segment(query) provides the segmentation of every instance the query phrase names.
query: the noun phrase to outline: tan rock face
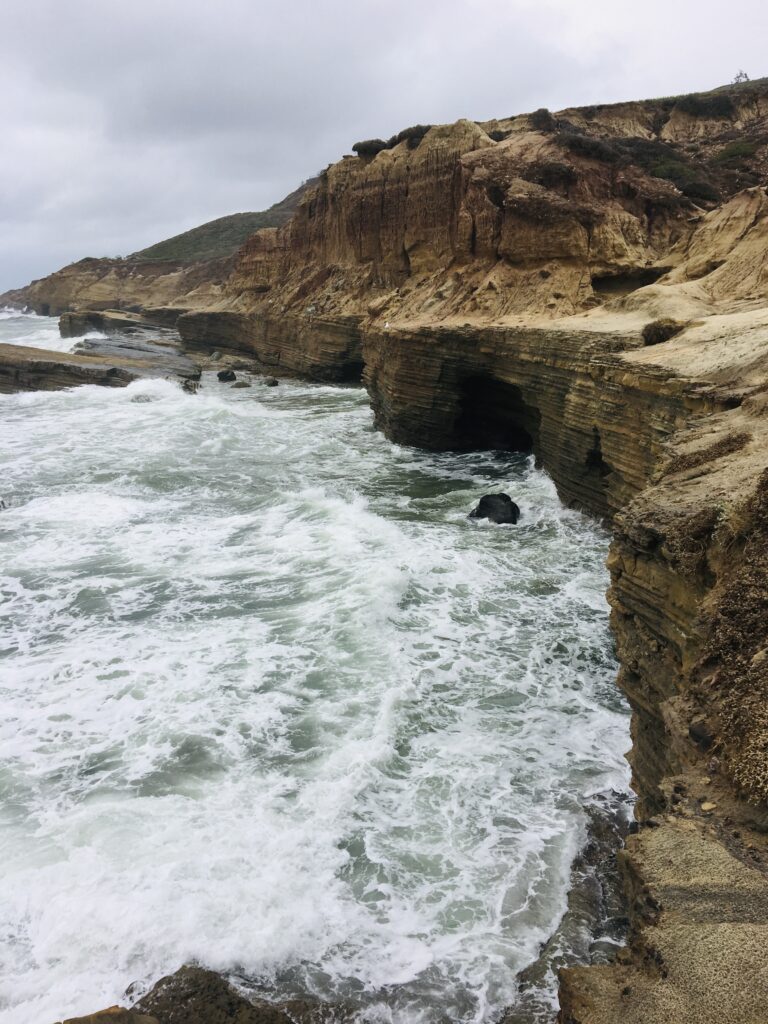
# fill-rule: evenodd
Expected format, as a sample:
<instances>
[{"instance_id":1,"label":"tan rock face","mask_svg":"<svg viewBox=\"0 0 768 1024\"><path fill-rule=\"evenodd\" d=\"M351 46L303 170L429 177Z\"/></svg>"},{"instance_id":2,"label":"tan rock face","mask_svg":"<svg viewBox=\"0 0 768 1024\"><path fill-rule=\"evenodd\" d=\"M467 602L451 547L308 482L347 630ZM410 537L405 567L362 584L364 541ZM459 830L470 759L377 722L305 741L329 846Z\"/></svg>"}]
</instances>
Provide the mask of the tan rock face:
<instances>
[{"instance_id":1,"label":"tan rock face","mask_svg":"<svg viewBox=\"0 0 768 1024\"><path fill-rule=\"evenodd\" d=\"M185 309L206 307L220 300L224 282L231 269L232 261L228 259L193 265L175 264L162 261L154 263L115 259L93 259L89 258L63 268L55 273L28 286L0 297L0 302L27 306L39 314L55 316L71 310L103 310L108 309L139 310L151 307L181 306Z\"/></svg>"},{"instance_id":2,"label":"tan rock face","mask_svg":"<svg viewBox=\"0 0 768 1024\"><path fill-rule=\"evenodd\" d=\"M400 322L425 314L438 321L457 314L496 319L523 311L549 316L577 311L593 296L592 276L619 275L644 268L690 232L688 208L670 184L630 166L618 171L612 165L567 152L556 138L537 133L516 134L497 144L477 124L460 123L432 129L414 151L405 142L370 159L349 158L331 167L285 228L256 234L243 248L227 291L235 308L252 308L264 313L314 311L315 315L367 314L372 294L384 299L377 315Z\"/></svg>"}]
</instances>

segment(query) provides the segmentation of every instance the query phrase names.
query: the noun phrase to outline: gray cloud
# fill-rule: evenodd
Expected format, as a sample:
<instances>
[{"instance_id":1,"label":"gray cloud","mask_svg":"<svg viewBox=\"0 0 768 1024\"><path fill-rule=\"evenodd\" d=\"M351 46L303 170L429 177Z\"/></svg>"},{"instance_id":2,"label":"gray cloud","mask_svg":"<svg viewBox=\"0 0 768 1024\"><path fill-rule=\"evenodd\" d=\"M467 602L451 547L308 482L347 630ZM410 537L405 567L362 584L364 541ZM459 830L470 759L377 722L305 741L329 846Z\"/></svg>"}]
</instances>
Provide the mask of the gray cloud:
<instances>
[{"instance_id":1,"label":"gray cloud","mask_svg":"<svg viewBox=\"0 0 768 1024\"><path fill-rule=\"evenodd\" d=\"M388 136L408 124L499 117L535 108L666 95L728 82L741 66L758 78L768 29L768 14L762 1L732 0L725 16L720 2L648 0L641 6L605 0L363 0L135 0L129 5L89 0L6 0L2 20L3 59L0 64L0 291L86 255L124 254L224 213L265 208L365 136Z\"/></svg>"}]
</instances>

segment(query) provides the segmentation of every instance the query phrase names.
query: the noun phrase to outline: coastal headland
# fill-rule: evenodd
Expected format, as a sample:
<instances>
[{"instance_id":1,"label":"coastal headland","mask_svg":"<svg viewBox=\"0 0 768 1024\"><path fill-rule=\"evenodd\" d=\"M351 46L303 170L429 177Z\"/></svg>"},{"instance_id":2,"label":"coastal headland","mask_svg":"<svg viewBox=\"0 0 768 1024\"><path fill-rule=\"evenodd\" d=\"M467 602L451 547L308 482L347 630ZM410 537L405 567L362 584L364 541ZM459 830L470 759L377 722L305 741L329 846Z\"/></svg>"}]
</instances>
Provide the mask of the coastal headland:
<instances>
[{"instance_id":1,"label":"coastal headland","mask_svg":"<svg viewBox=\"0 0 768 1024\"><path fill-rule=\"evenodd\" d=\"M632 768L637 822L618 858L629 902L629 940L614 964L565 969L560 982L560 1024L743 1023L768 1020L768 318L768 80L699 94L408 129L389 140L367 139L300 193L290 220L256 231L234 254L205 261L84 260L0 299L47 314L132 311L149 324L175 325L192 360L243 360L272 375L366 384L378 426L394 441L436 449L512 448L533 453L555 482L563 500L611 523L611 622L621 666L618 684L632 705ZM141 1011L108 1011L87 1020L171 1023L148 1005ZM78 362L87 380L102 366Z\"/></svg>"}]
</instances>

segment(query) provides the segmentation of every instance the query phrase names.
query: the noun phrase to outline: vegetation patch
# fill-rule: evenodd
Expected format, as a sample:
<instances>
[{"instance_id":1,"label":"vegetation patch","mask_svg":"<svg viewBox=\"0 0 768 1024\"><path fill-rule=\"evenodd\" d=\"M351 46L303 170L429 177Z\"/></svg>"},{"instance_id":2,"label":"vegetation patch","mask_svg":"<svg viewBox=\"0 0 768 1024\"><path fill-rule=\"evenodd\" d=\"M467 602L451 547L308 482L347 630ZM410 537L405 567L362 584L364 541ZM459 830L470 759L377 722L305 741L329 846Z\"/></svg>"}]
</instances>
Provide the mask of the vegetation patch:
<instances>
[{"instance_id":1,"label":"vegetation patch","mask_svg":"<svg viewBox=\"0 0 768 1024\"><path fill-rule=\"evenodd\" d=\"M388 148L388 144L384 140L378 139L371 139L357 142L352 146L352 150L360 157L372 157L376 155L380 152Z\"/></svg>"},{"instance_id":2,"label":"vegetation patch","mask_svg":"<svg viewBox=\"0 0 768 1024\"><path fill-rule=\"evenodd\" d=\"M725 164L733 162L740 162L745 159L751 158L756 154L758 147L757 143L744 140L740 140L729 143L713 158L718 163Z\"/></svg>"},{"instance_id":3,"label":"vegetation patch","mask_svg":"<svg viewBox=\"0 0 768 1024\"><path fill-rule=\"evenodd\" d=\"M665 475L694 469L712 462L722 457L742 450L751 439L751 435L746 432L739 432L730 434L711 445L700 450L680 455L672 459L664 468Z\"/></svg>"},{"instance_id":4,"label":"vegetation patch","mask_svg":"<svg viewBox=\"0 0 768 1024\"><path fill-rule=\"evenodd\" d=\"M528 118L529 123L532 128L538 131L545 132L552 132L556 130L557 124L551 112L546 108L540 108L530 114Z\"/></svg>"},{"instance_id":5,"label":"vegetation patch","mask_svg":"<svg viewBox=\"0 0 768 1024\"><path fill-rule=\"evenodd\" d=\"M697 118L725 119L735 116L735 108L731 96L726 93L695 93L678 98L674 108Z\"/></svg>"},{"instance_id":6,"label":"vegetation patch","mask_svg":"<svg viewBox=\"0 0 768 1024\"><path fill-rule=\"evenodd\" d=\"M608 164L617 164L621 159L621 153L617 146L604 140L573 131L567 131L560 134L557 140L559 144L573 154L579 156Z\"/></svg>"},{"instance_id":7,"label":"vegetation patch","mask_svg":"<svg viewBox=\"0 0 768 1024\"><path fill-rule=\"evenodd\" d=\"M663 318L646 324L642 331L642 336L644 344L648 346L659 344L665 342L681 332L688 325L684 322L675 320L671 318Z\"/></svg>"},{"instance_id":8,"label":"vegetation patch","mask_svg":"<svg viewBox=\"0 0 768 1024\"><path fill-rule=\"evenodd\" d=\"M352 149L359 157L372 157L386 149L391 149L403 142L407 142L409 149L416 149L426 135L431 129L433 125L414 125L401 131L387 140L377 139L364 140L353 144Z\"/></svg>"},{"instance_id":9,"label":"vegetation patch","mask_svg":"<svg viewBox=\"0 0 768 1024\"><path fill-rule=\"evenodd\" d=\"M387 147L392 148L403 142L408 142L408 149L416 149L433 125L414 125L399 132L388 140Z\"/></svg>"}]
</instances>

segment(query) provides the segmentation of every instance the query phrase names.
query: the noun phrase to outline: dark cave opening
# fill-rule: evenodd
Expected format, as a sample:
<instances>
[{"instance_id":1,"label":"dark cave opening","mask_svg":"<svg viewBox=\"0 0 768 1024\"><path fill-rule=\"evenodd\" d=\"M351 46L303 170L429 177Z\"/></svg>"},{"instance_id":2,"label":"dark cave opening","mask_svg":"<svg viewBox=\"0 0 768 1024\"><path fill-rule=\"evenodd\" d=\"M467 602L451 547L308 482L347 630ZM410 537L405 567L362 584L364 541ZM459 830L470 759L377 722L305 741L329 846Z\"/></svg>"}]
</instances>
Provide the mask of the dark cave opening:
<instances>
[{"instance_id":1,"label":"dark cave opening","mask_svg":"<svg viewBox=\"0 0 768 1024\"><path fill-rule=\"evenodd\" d=\"M518 386L487 376L474 376L462 380L460 390L460 411L454 426L454 439L456 447L463 450L492 449L521 452L528 454L537 451L539 436L540 414L538 409L526 403Z\"/></svg>"},{"instance_id":2,"label":"dark cave opening","mask_svg":"<svg viewBox=\"0 0 768 1024\"><path fill-rule=\"evenodd\" d=\"M637 268L621 274L596 275L592 277L591 284L595 294L609 297L626 295L638 289L653 283L665 274L671 268Z\"/></svg>"},{"instance_id":3,"label":"dark cave opening","mask_svg":"<svg viewBox=\"0 0 768 1024\"><path fill-rule=\"evenodd\" d=\"M339 372L338 379L340 383L351 384L358 384L362 382L365 365L362 360L351 360L341 365Z\"/></svg>"},{"instance_id":4,"label":"dark cave opening","mask_svg":"<svg viewBox=\"0 0 768 1024\"><path fill-rule=\"evenodd\" d=\"M593 443L585 458L585 465L588 472L596 473L602 478L608 475L611 471L611 467L605 462L602 452L602 445L599 430L593 426Z\"/></svg>"}]
</instances>

